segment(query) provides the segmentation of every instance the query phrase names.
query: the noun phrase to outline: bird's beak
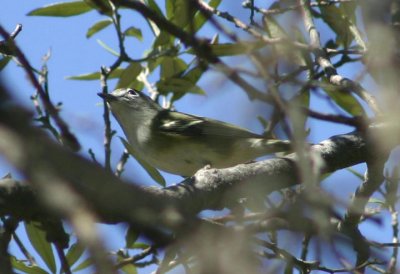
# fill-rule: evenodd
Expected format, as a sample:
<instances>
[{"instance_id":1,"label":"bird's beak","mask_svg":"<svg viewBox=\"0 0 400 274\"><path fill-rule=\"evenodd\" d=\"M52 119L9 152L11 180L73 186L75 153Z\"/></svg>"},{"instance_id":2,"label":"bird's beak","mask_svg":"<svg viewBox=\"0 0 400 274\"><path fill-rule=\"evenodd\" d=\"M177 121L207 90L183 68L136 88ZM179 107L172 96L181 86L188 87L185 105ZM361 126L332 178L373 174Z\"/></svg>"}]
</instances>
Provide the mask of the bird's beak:
<instances>
[{"instance_id":1,"label":"bird's beak","mask_svg":"<svg viewBox=\"0 0 400 274\"><path fill-rule=\"evenodd\" d=\"M102 98L108 102L111 101L116 100L116 97L114 95L105 93L97 93L98 96Z\"/></svg>"}]
</instances>

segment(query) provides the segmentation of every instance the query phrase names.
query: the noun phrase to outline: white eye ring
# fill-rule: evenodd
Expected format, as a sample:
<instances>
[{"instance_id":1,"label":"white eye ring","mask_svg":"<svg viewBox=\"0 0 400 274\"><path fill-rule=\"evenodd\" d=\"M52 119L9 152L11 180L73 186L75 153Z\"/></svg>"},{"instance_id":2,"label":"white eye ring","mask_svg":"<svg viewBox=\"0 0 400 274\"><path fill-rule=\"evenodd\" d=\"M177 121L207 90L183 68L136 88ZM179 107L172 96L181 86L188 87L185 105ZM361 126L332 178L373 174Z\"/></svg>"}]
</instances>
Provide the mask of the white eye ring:
<instances>
[{"instance_id":1,"label":"white eye ring","mask_svg":"<svg viewBox=\"0 0 400 274\"><path fill-rule=\"evenodd\" d=\"M130 95L137 97L139 96L138 92L135 90L130 88L127 90Z\"/></svg>"}]
</instances>

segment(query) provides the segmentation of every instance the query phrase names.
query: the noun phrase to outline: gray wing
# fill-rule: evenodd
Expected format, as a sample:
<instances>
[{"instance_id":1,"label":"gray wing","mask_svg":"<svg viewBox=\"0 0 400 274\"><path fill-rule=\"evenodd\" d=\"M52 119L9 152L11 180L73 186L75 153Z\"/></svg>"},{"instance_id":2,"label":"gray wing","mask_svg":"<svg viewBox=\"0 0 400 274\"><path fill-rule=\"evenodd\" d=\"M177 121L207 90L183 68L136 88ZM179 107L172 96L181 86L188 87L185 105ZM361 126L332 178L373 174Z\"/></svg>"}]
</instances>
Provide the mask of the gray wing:
<instances>
[{"instance_id":1,"label":"gray wing","mask_svg":"<svg viewBox=\"0 0 400 274\"><path fill-rule=\"evenodd\" d=\"M216 120L208 118L191 115L186 114L178 112L165 111L160 113L158 118L161 125L159 128L159 130L165 133L174 134L180 134L186 136L210 136L233 137L231 136L246 138L262 138L262 136L251 132L245 129L231 124Z\"/></svg>"}]
</instances>

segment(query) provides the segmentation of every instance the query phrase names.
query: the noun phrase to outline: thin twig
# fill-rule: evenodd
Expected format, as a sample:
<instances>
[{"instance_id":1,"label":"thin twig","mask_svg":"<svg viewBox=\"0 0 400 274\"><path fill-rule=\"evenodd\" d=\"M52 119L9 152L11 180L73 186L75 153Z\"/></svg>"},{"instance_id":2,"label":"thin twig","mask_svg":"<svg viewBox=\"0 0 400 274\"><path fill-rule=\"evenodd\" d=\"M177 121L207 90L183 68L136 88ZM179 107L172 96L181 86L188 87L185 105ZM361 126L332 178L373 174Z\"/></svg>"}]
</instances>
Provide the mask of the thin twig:
<instances>
[{"instance_id":1,"label":"thin twig","mask_svg":"<svg viewBox=\"0 0 400 274\"><path fill-rule=\"evenodd\" d=\"M299 8L303 6L301 4L288 6L288 7L279 8L271 9L264 9L254 6L249 2L251 1L246 1L241 5L245 8L248 8L256 11L264 15L282 14L288 11L299 9ZM336 4L341 3L346 3L358 1L359 0L330 0L328 1L327 1L310 2L310 6L327 6Z\"/></svg>"},{"instance_id":2,"label":"thin twig","mask_svg":"<svg viewBox=\"0 0 400 274\"><path fill-rule=\"evenodd\" d=\"M128 160L130 155L128 151L125 149L121 156L116 168L115 175L118 177L120 177L124 170L124 168Z\"/></svg>"},{"instance_id":3,"label":"thin twig","mask_svg":"<svg viewBox=\"0 0 400 274\"><path fill-rule=\"evenodd\" d=\"M173 35L178 38L187 46L191 46L198 56L203 59L214 65L217 70L223 73L233 82L245 90L250 99L258 99L267 102L271 102L270 96L260 91L250 84L239 75L238 72L231 68L220 60L212 51L206 40L198 39L193 35L184 31L183 29L175 25L148 7L140 1L122 0L112 0L115 4L129 8L138 11L142 16L151 20L161 29Z\"/></svg>"},{"instance_id":4,"label":"thin twig","mask_svg":"<svg viewBox=\"0 0 400 274\"><path fill-rule=\"evenodd\" d=\"M392 233L393 235L392 240L393 248L391 257L388 266L388 273L396 273L396 267L398 259L399 247L399 230L398 211L396 207L396 204L398 200L398 195L397 197L398 189L398 179L395 179L398 177L399 165L393 171L391 178L387 180L386 187L386 201L388 204L388 208L391 215L392 221Z\"/></svg>"},{"instance_id":5,"label":"thin twig","mask_svg":"<svg viewBox=\"0 0 400 274\"><path fill-rule=\"evenodd\" d=\"M357 253L357 257L356 266L361 265L369 259L370 255L370 251L368 243L359 230L358 226L359 222L365 211L365 207L373 194L380 186L383 182L383 177L382 173L385 160L387 157L370 151L372 159L367 161L367 165L368 171L365 176L365 181L357 189L351 202L351 206L346 213L343 219L338 225L338 230L348 235L352 239L354 248ZM364 273L365 269L361 267L360 271Z\"/></svg>"},{"instance_id":6,"label":"thin twig","mask_svg":"<svg viewBox=\"0 0 400 274\"><path fill-rule=\"evenodd\" d=\"M31 266L37 266L36 260L35 259L29 252L26 248L23 243L19 237L16 233L15 231L14 231L12 236L18 247L22 253L28 261Z\"/></svg>"},{"instance_id":7,"label":"thin twig","mask_svg":"<svg viewBox=\"0 0 400 274\"><path fill-rule=\"evenodd\" d=\"M104 98L103 107L103 117L105 126L104 133L104 141L105 159L104 161L105 169L111 171L111 142L113 134L113 132L111 128L110 113L108 105ZM102 67L101 68L101 80L100 78L102 89L102 93L104 94L108 94L107 78L109 74L108 73L106 68Z\"/></svg>"},{"instance_id":8,"label":"thin twig","mask_svg":"<svg viewBox=\"0 0 400 274\"><path fill-rule=\"evenodd\" d=\"M13 40L13 48L16 57L23 67L28 76L30 81L37 91L42 101L44 106L48 112L51 117L53 118L61 133L62 141L69 147L73 150L76 151L80 149L80 145L77 139L70 131L68 126L65 121L61 118L57 109L52 103L43 88L40 84L31 68L31 66L24 54L16 44ZM0 25L0 34L3 38L7 40L11 37L9 33ZM18 34L20 30L12 32ZM17 27L22 28L19 24Z\"/></svg>"},{"instance_id":9,"label":"thin twig","mask_svg":"<svg viewBox=\"0 0 400 274\"><path fill-rule=\"evenodd\" d=\"M1 216L1 220L3 224L1 228L3 229L0 233L0 270L1 268L3 272L7 274L11 274L15 273L13 272L9 252L8 253L10 243L12 239L12 236L16 229L18 225L18 221L13 217L6 218Z\"/></svg>"},{"instance_id":10,"label":"thin twig","mask_svg":"<svg viewBox=\"0 0 400 274\"><path fill-rule=\"evenodd\" d=\"M56 243L55 244L56 251L57 253L61 263L61 267L63 271L67 274L72 274L72 272L66 257L62 248L61 246Z\"/></svg>"},{"instance_id":11,"label":"thin twig","mask_svg":"<svg viewBox=\"0 0 400 274\"><path fill-rule=\"evenodd\" d=\"M329 114L317 112L308 108L303 107L305 108L301 108L306 115L315 119L331 122L336 123L342 124L355 127L358 128L363 128L364 123L364 119L360 117L348 117L341 115Z\"/></svg>"},{"instance_id":12,"label":"thin twig","mask_svg":"<svg viewBox=\"0 0 400 274\"><path fill-rule=\"evenodd\" d=\"M306 44L296 41L291 40L286 37L271 38L263 34L250 25L246 24L237 18L231 15L227 12L220 11L210 6L204 1L196 1L199 7L206 11L210 14L214 14L231 22L235 24L235 26L245 31L253 36L258 39L268 44L281 44L283 43L288 44L298 49L307 50L312 50L312 47Z\"/></svg>"},{"instance_id":13,"label":"thin twig","mask_svg":"<svg viewBox=\"0 0 400 274\"><path fill-rule=\"evenodd\" d=\"M320 40L319 34L314 23L313 19L309 5L309 1L305 0L298 0L300 4L306 30L308 31L310 38L310 45L314 48L313 52L315 56L316 62L321 66L325 73L330 83L340 87L349 92L353 92L365 101L376 115L380 115L381 112L375 98L363 88L360 84L353 81L338 74L336 69L331 62L329 57L323 49Z\"/></svg>"},{"instance_id":14,"label":"thin twig","mask_svg":"<svg viewBox=\"0 0 400 274\"><path fill-rule=\"evenodd\" d=\"M311 238L311 234L310 233L306 233L304 236L302 243L302 248L300 257L302 261L307 259L307 255L309 250L309 246Z\"/></svg>"},{"instance_id":15,"label":"thin twig","mask_svg":"<svg viewBox=\"0 0 400 274\"><path fill-rule=\"evenodd\" d=\"M129 264L133 264L145 258L151 254L153 254L156 252L156 248L153 246L151 246L147 248L140 253L128 258L122 260L118 262L119 263L115 265L115 269L119 269Z\"/></svg>"}]
</instances>

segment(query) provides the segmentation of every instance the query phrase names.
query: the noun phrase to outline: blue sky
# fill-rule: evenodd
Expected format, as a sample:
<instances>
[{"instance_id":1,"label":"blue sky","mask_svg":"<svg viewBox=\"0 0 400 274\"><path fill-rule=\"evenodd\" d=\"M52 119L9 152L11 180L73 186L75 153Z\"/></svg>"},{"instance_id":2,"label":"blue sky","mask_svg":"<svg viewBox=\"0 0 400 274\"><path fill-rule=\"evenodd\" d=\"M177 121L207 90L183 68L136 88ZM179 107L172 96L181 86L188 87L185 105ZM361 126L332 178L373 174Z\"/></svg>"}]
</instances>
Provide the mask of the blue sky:
<instances>
[{"instance_id":1,"label":"blue sky","mask_svg":"<svg viewBox=\"0 0 400 274\"><path fill-rule=\"evenodd\" d=\"M19 22L23 25L23 30L16 39L17 43L25 53L32 66L40 69L42 57L51 50L51 57L48 63L50 91L52 102L63 102L62 117L67 121L82 144L81 153L86 156L89 148L93 149L99 162L103 160L103 126L101 101L96 94L100 89L100 81L79 81L65 80L69 76L98 71L101 65L110 66L116 58L103 49L96 40L100 39L113 48L117 48L115 33L111 27L89 39L85 38L87 29L96 22L105 18L94 12L68 18L36 17L25 16L30 11L54 1L3 0L0 12L0 24L11 32ZM261 114L269 113L270 109L259 103L250 102L242 91L220 74L209 71L199 84L207 93L207 96L190 95L185 97L175 105L177 110L203 116L211 117L239 125L260 133L262 129L256 117ZM12 63L0 75L4 79L20 102L32 110L32 104L29 98L34 92L22 69ZM324 187L345 200L349 198L351 194L360 182L356 177L345 171L334 175L324 182ZM351 128L317 121L310 121L309 125L311 129L310 142L318 142L334 135L351 131ZM125 178L147 184L152 181L131 158L126 168ZM127 40L131 43L128 47L132 56L139 58L153 38L145 31L143 43L133 39ZM134 19L138 27L148 28L138 13L124 11L123 20ZM313 98L312 107L316 110L330 111L331 107L324 101ZM122 146L116 137L113 142L113 163L118 160L122 151ZM115 233L108 243L111 248L121 247L121 233ZM248 17L240 8L240 1L228 4L236 6L231 9L244 19ZM0 177L13 169L0 160ZM349 78L356 75L355 67L339 70ZM180 182L181 177L165 175L169 184ZM375 224L365 228L365 233L376 234L377 228ZM207 27L204 31L210 38L215 30ZM118 130L118 135L123 135L118 126L113 119L113 127ZM107 228L102 227L106 234L110 232ZM114 84L111 80L108 87L112 88ZM233 62L241 63L239 59ZM227 5L221 9L228 9ZM17 172L12 174L18 176Z\"/></svg>"}]
</instances>

